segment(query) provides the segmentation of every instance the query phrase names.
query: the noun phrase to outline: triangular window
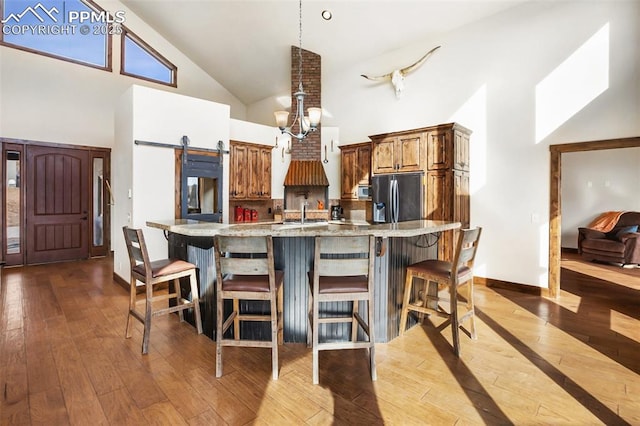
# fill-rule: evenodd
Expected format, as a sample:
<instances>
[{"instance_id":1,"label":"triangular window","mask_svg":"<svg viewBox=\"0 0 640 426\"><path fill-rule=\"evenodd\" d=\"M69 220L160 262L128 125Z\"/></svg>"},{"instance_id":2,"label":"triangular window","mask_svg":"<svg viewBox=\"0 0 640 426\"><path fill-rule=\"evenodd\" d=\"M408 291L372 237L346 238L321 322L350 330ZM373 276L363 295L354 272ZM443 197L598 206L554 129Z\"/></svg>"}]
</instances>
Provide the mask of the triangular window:
<instances>
[{"instance_id":1,"label":"triangular window","mask_svg":"<svg viewBox=\"0 0 640 426\"><path fill-rule=\"evenodd\" d=\"M123 27L121 50L121 74L135 77L169 85L175 87L177 79L177 67L170 62L135 34Z\"/></svg>"}]
</instances>

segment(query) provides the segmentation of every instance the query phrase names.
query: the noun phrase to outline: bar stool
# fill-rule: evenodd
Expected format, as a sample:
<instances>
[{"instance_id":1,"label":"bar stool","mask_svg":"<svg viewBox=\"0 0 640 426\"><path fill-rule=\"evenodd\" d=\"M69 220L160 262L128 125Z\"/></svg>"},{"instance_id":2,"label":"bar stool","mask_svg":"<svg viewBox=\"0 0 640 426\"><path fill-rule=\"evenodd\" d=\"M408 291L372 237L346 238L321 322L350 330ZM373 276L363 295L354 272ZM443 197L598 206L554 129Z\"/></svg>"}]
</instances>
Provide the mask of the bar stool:
<instances>
[{"instance_id":1,"label":"bar stool","mask_svg":"<svg viewBox=\"0 0 640 426\"><path fill-rule=\"evenodd\" d=\"M456 356L460 356L459 328L464 320L470 319L470 327L469 334L472 339L477 339L475 324L475 314L473 298L473 265L482 228L478 227L473 229L464 229L460 231L454 255L453 261L449 262L438 260L427 260L407 266L403 305L401 314L399 335L403 335L405 330L409 311L427 314L434 314L448 319L442 326L451 325L454 351ZM422 303L409 303L413 292L413 278L419 278L423 280L427 288L422 292L423 298ZM467 310L460 316L457 309L461 304L458 300L458 292L463 286L467 286L466 302L462 308ZM448 290L448 296L440 297L441 290ZM440 302L449 302L447 306Z\"/></svg>"},{"instance_id":2,"label":"bar stool","mask_svg":"<svg viewBox=\"0 0 640 426\"><path fill-rule=\"evenodd\" d=\"M308 339L313 351L313 384L319 384L319 351L363 348L369 351L371 380L376 380L375 350L373 276L375 256L375 236L359 236L357 237L316 237L313 270L308 272L311 291L309 302L309 320ZM320 324L350 323L351 323L351 341L321 342L319 336ZM346 315L337 316L335 312L320 317L320 304L325 303L342 301L352 302L351 311ZM366 302L367 312L367 321L365 322L359 311L360 300ZM360 326L367 337L367 341L358 341L358 330Z\"/></svg>"},{"instance_id":3,"label":"bar stool","mask_svg":"<svg viewBox=\"0 0 640 426\"><path fill-rule=\"evenodd\" d=\"M214 253L217 276L217 285L216 372L216 377L221 377L223 373L223 347L228 346L253 347L264 347L271 348L272 356L272 380L278 380L278 344L282 343L283 272L274 270L273 241L271 236L261 237L242 237L217 235L214 240ZM240 335L241 321L270 321L271 340L242 339ZM241 312L240 300L259 301L269 301L270 314L258 314ZM233 300L233 311L226 317L224 310L224 300ZM233 339L225 338L224 334L233 323Z\"/></svg>"},{"instance_id":4,"label":"bar stool","mask_svg":"<svg viewBox=\"0 0 640 426\"><path fill-rule=\"evenodd\" d=\"M169 313L178 312L180 321L184 322L183 310L193 308L198 335L202 333L202 329L196 273L196 266L186 261L175 259L166 259L150 261L142 230L124 226L123 231L131 266L130 291L130 298L125 337L130 339L132 326L131 316L143 323L144 328L142 346L142 353L147 354L148 350L152 317ZM181 296L180 277L189 277L191 292L191 302ZM174 292L154 295L154 285L174 281ZM170 299L176 299L176 306L161 308L154 308L153 303ZM145 286L145 300L137 300L137 294L138 282ZM138 304L145 304L144 313L137 309Z\"/></svg>"}]
</instances>

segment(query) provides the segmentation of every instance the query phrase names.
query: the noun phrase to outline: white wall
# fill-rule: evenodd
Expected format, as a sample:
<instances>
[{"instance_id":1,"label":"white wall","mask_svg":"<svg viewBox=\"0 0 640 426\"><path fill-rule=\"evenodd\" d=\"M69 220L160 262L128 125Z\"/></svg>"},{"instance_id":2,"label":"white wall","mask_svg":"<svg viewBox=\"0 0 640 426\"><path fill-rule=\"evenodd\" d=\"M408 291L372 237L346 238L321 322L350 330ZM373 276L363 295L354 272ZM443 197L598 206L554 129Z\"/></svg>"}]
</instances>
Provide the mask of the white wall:
<instances>
[{"instance_id":1,"label":"white wall","mask_svg":"<svg viewBox=\"0 0 640 426\"><path fill-rule=\"evenodd\" d=\"M329 199L341 199L341 153L339 147L342 144L339 137L340 132L338 127L322 126L321 137L321 157L326 174L329 181L329 190L328 195Z\"/></svg>"},{"instance_id":2,"label":"white wall","mask_svg":"<svg viewBox=\"0 0 640 426\"><path fill-rule=\"evenodd\" d=\"M471 140L471 224L484 227L477 263L479 276L544 287L548 286L549 145L554 144L640 135L640 44L629 41L640 39L640 3L635 1L597 2L563 1L559 2L529 2L435 39L422 40L398 50L323 77L323 125L340 127L342 143L361 142L369 135L455 121L474 131ZM436 45L443 45L422 67L407 77L403 97L397 100L390 84L379 84L363 79L360 74L383 74L420 56ZM247 108L250 121L272 120L267 114L279 97L275 96ZM326 56L332 52L315 52Z\"/></svg>"},{"instance_id":3,"label":"white wall","mask_svg":"<svg viewBox=\"0 0 640 426\"><path fill-rule=\"evenodd\" d=\"M602 212L609 211L640 211L640 198L637 193L640 186L640 148L626 148L611 150L567 153L562 154L562 247L577 248L578 227L585 227Z\"/></svg>"},{"instance_id":4,"label":"white wall","mask_svg":"<svg viewBox=\"0 0 640 426\"><path fill-rule=\"evenodd\" d=\"M10 138L105 147L112 147L114 143L114 115L121 95L133 84L152 87L170 92L188 95L230 105L235 118L244 119L247 108L236 98L118 1L100 1L101 6L109 11L125 10L126 26L178 67L178 83L176 88L120 75L120 36L113 37L112 49L113 71L108 72L22 51L0 45L0 136Z\"/></svg>"},{"instance_id":5,"label":"white wall","mask_svg":"<svg viewBox=\"0 0 640 426\"><path fill-rule=\"evenodd\" d=\"M229 106L199 99L170 93L141 86L134 86L122 97L118 110L116 126L118 137L113 155L118 161L112 163L112 174L118 179L113 181L116 195L113 228L115 233L112 245L114 252L114 271L124 279L129 276L126 250L121 230L124 225L143 228L151 259L167 257L167 243L161 230L146 227L146 221L172 220L175 214L175 161L173 149L133 144L135 140L157 142L180 146L182 137L186 135L192 148L216 149L219 140L229 147ZM223 155L224 182L229 181L229 156ZM228 185L223 187L223 205L228 205L229 198ZM223 212L223 221L228 222L228 210Z\"/></svg>"},{"instance_id":6,"label":"white wall","mask_svg":"<svg viewBox=\"0 0 640 426\"><path fill-rule=\"evenodd\" d=\"M133 126L134 94L134 87L130 87L121 97L116 107L115 114L115 140L111 158L111 170L112 178L111 185L113 192L113 204L111 208L111 248L114 252L114 272L125 280L129 280L130 276L129 262L123 235L122 227L132 225L131 215L133 210L133 157L132 153L134 136ZM132 197L128 195L128 188L132 188Z\"/></svg>"}]
</instances>

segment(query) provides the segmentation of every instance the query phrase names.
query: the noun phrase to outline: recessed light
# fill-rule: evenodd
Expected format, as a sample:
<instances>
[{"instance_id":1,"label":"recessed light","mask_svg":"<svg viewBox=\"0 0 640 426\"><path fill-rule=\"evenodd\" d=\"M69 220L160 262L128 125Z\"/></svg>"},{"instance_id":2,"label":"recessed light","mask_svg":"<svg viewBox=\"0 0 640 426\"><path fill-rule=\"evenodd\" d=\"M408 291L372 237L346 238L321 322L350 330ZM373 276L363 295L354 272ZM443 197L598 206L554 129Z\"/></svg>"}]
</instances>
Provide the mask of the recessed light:
<instances>
[{"instance_id":1,"label":"recessed light","mask_svg":"<svg viewBox=\"0 0 640 426\"><path fill-rule=\"evenodd\" d=\"M324 20L328 20L327 21L332 19L332 14L330 10L323 10L321 15Z\"/></svg>"}]
</instances>

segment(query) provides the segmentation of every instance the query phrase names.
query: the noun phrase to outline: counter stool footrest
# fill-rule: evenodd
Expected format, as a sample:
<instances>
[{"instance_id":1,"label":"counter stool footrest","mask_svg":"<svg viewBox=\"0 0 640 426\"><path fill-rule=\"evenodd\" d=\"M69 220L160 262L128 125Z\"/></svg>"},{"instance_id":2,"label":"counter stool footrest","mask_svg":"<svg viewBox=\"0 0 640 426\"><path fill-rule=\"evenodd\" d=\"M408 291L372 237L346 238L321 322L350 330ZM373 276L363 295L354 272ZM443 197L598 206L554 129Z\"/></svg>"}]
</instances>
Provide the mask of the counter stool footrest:
<instances>
[{"instance_id":1,"label":"counter stool footrest","mask_svg":"<svg viewBox=\"0 0 640 426\"><path fill-rule=\"evenodd\" d=\"M231 339L223 339L220 341L222 346L246 347L260 347L271 348L273 345L272 341L260 340L247 340L249 339L244 340L240 339L241 340Z\"/></svg>"},{"instance_id":2,"label":"counter stool footrest","mask_svg":"<svg viewBox=\"0 0 640 426\"><path fill-rule=\"evenodd\" d=\"M346 341L342 342L334 342L318 343L317 348L318 351L327 350L354 349L370 349L372 345L371 342L365 341L359 342Z\"/></svg>"}]
</instances>

